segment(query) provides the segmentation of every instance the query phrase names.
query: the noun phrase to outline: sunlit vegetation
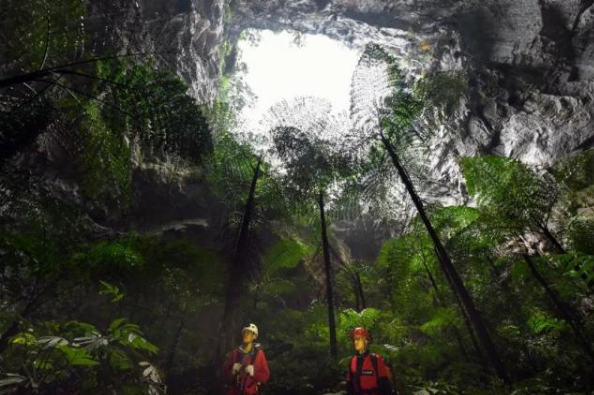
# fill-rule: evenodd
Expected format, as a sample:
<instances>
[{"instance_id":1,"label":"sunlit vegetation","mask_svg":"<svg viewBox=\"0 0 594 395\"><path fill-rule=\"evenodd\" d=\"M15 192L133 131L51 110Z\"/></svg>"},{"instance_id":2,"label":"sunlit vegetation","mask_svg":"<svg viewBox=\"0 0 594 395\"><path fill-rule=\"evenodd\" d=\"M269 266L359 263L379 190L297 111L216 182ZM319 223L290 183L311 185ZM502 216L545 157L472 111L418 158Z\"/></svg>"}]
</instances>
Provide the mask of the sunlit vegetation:
<instances>
[{"instance_id":1,"label":"sunlit vegetation","mask_svg":"<svg viewBox=\"0 0 594 395\"><path fill-rule=\"evenodd\" d=\"M334 117L325 101L307 97L277 104L268 115L268 147L234 136L238 106L224 83L216 104L198 105L182 81L148 55L105 56L117 48L90 49L85 1L11 1L0 23L2 54L12 61L0 66L0 320L0 393L33 394L213 394L221 387L215 378L222 361L237 341L242 322L257 322L272 375L262 391L272 394L321 394L341 392L351 346L349 332L355 326L366 326L373 334L372 350L384 356L393 373L393 383L401 395L512 395L593 394L594 338L594 154L586 150L548 168L532 167L513 159L491 156L456 158L469 196L469 205L445 207L427 200L436 184L427 175L427 143L434 135L419 120L437 111L432 123L445 121L465 98L468 82L464 72L429 73L409 87L393 54L377 45L366 47L353 80L351 121ZM148 168L154 169L174 159L180 166L179 178L205 184L204 192L220 205L220 224L205 229L216 234L210 244L190 234L105 230L111 225L124 223L136 198L134 176ZM334 224L366 217L376 225L399 230L383 244L374 261L354 260ZM221 46L221 57L231 56L231 43Z\"/></svg>"}]
</instances>

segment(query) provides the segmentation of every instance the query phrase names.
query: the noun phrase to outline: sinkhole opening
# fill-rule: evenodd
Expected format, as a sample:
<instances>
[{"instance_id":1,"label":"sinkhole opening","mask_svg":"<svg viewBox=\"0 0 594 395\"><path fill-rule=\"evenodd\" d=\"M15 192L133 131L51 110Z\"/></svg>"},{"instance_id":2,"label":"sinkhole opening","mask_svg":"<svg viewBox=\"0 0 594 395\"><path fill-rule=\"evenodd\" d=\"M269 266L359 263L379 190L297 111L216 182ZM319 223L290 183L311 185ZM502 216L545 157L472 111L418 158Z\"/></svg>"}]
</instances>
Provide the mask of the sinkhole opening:
<instances>
[{"instance_id":1,"label":"sinkhole opening","mask_svg":"<svg viewBox=\"0 0 594 395\"><path fill-rule=\"evenodd\" d=\"M238 66L230 82L233 87L240 87L240 95L244 105L240 107L238 127L243 133L257 134L263 132L261 122L270 108L279 102L305 96L311 96L324 99L332 103L332 111L337 113L344 112L348 113L350 105L350 90L353 73L361 55L362 50L348 47L343 43L323 35L305 34L294 31L278 31L249 29L243 32L238 43Z\"/></svg>"}]
</instances>

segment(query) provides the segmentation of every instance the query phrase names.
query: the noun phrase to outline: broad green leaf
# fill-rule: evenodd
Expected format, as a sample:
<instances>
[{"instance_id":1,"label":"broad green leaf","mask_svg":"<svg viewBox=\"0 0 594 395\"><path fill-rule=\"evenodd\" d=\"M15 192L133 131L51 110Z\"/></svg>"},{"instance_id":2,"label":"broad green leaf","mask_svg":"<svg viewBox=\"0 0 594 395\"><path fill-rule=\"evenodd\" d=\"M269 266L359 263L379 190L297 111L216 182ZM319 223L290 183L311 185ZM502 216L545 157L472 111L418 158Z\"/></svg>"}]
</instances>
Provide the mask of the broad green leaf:
<instances>
[{"instance_id":1,"label":"broad green leaf","mask_svg":"<svg viewBox=\"0 0 594 395\"><path fill-rule=\"evenodd\" d=\"M11 343L16 344L23 345L32 346L37 344L37 339L32 334L24 332L21 332L12 338Z\"/></svg>"},{"instance_id":2,"label":"broad green leaf","mask_svg":"<svg viewBox=\"0 0 594 395\"><path fill-rule=\"evenodd\" d=\"M63 352L67 359L70 365L75 366L95 366L100 364L100 362L96 361L91 355L85 348L77 348L69 346L59 346L58 348Z\"/></svg>"}]
</instances>

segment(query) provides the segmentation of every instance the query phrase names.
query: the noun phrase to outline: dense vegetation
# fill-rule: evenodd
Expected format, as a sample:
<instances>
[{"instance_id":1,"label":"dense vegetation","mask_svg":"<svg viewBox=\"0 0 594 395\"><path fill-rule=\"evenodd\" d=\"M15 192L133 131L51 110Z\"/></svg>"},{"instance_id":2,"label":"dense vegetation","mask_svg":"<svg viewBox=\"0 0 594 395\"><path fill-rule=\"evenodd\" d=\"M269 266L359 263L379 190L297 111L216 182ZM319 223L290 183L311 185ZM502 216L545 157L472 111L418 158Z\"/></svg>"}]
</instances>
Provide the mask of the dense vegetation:
<instances>
[{"instance_id":1,"label":"dense vegetation","mask_svg":"<svg viewBox=\"0 0 594 395\"><path fill-rule=\"evenodd\" d=\"M433 196L437 182L426 177L432 129L457 110L469 84L463 72L433 72L409 87L389 51L370 44L364 52L353 81L352 129L347 121L330 115L329 104L311 97L277 104L269 115L269 150L233 136L237 104L225 86L216 104L199 106L181 80L159 66L153 55L104 43L93 34L86 1L10 0L0 20L0 240L0 393L71 394L212 394L220 390L218 366L235 342L242 322L257 322L273 377L262 389L267 394L322 394L341 391L351 345L348 332L355 326L365 325L373 334L372 350L386 356L400 394L580 395L593 394L594 338L594 217L591 210L594 193L594 153L586 150L548 168L532 167L513 159L490 156L456 158L470 199L468 206L441 206ZM138 203L138 177L147 173L180 189L200 182L220 210L221 225L209 225L210 238L188 232L140 232L133 225L123 226ZM394 230L373 261L355 261L332 225L337 222L369 219L376 228Z\"/></svg>"}]
</instances>

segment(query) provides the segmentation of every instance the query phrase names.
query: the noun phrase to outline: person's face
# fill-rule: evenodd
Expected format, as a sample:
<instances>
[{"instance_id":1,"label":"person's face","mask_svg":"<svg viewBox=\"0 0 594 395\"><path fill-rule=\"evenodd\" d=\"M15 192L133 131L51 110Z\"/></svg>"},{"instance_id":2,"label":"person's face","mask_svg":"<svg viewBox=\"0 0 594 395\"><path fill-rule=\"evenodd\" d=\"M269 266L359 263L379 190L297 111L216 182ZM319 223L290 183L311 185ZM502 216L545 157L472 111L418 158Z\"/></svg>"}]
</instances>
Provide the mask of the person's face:
<instances>
[{"instance_id":1,"label":"person's face","mask_svg":"<svg viewBox=\"0 0 594 395\"><path fill-rule=\"evenodd\" d=\"M255 336L253 332L249 330L246 330L242 332L242 337L244 345L245 344L252 343L254 339L254 335Z\"/></svg>"},{"instance_id":2,"label":"person's face","mask_svg":"<svg viewBox=\"0 0 594 395\"><path fill-rule=\"evenodd\" d=\"M366 338L357 336L358 337L355 337L353 341L355 350L358 352L364 352L366 349L368 342Z\"/></svg>"}]
</instances>

